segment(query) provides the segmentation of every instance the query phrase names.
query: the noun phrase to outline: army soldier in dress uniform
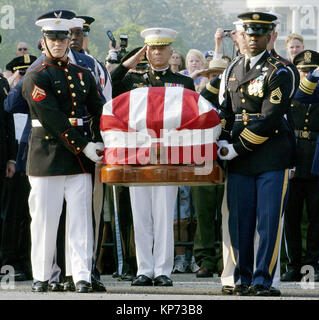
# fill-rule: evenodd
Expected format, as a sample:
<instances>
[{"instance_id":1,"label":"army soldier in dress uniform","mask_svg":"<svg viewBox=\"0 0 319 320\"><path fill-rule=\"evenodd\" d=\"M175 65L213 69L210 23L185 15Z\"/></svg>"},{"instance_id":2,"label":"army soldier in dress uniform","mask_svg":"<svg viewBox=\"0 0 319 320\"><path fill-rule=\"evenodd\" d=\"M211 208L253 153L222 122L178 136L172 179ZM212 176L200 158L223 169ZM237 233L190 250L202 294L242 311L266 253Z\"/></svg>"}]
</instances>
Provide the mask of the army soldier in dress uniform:
<instances>
[{"instance_id":1,"label":"army soldier in dress uniform","mask_svg":"<svg viewBox=\"0 0 319 320\"><path fill-rule=\"evenodd\" d=\"M319 135L319 101L312 103L303 103L295 99L291 103L291 112L294 123L298 149L298 161L290 183L289 193L284 224L287 253L289 261L287 265L287 271L281 276L281 281L300 281L302 276L300 272L302 265L310 265L314 268L316 280L319 281L319 267L318 263L319 259L319 216L318 212L319 206L319 192L318 177L311 173L312 165L316 147L316 142ZM319 65L319 53L311 50L305 50L296 55L293 61L300 73L302 83L299 89L307 94L311 92L311 82L306 80L307 74L313 72ZM304 257L302 257L302 244L301 225L304 208L304 202L306 202L307 215L308 219L306 251Z\"/></svg>"},{"instance_id":2,"label":"army soldier in dress uniform","mask_svg":"<svg viewBox=\"0 0 319 320\"><path fill-rule=\"evenodd\" d=\"M91 172L95 162L102 160L101 152L103 145L99 129L99 123L102 107L102 102L97 90L96 82L88 69L71 64L67 57L70 40L69 31L72 26L72 22L63 16L64 12L55 12L55 18L40 19L35 24L42 27L46 57L42 63L27 74L23 82L22 92L29 105L32 121L32 129L26 169L30 181L31 189L29 198L30 214L32 219L31 226L31 237L32 241L31 258L34 282L32 286L33 291L42 292L48 289L48 281L51 275L53 258L56 246L56 236L64 198L66 199L69 225L68 233L73 277L77 292L91 292L91 272L93 249L92 203L92 183ZM87 106L93 143L89 141L84 134L83 125L83 105Z\"/></svg>"},{"instance_id":3,"label":"army soldier in dress uniform","mask_svg":"<svg viewBox=\"0 0 319 320\"><path fill-rule=\"evenodd\" d=\"M243 22L247 44L247 53L229 66L227 74L227 88L225 100L222 106L222 114L224 125L220 143L221 147L218 152L221 160L228 160L227 200L229 211L229 230L231 241L231 251L236 264L234 272L234 280L235 284L234 293L240 295L269 295L277 260L280 240L281 217L284 212L288 185L288 170L292 165L294 137L285 117L292 88L291 75L283 64L275 58L270 56L267 50L267 46L276 16L260 12L249 12L238 16ZM255 260L256 267L254 270L254 236L256 227L259 235L259 244Z\"/></svg>"},{"instance_id":4,"label":"army soldier in dress uniform","mask_svg":"<svg viewBox=\"0 0 319 320\"><path fill-rule=\"evenodd\" d=\"M130 187L130 193L133 217L136 250L138 270L136 279L132 281L132 285L137 286L153 286L153 277L155 286L172 286L172 282L170 278L174 262L174 234L173 230L174 218L174 210L178 188L177 186L156 186L152 187ZM175 38L177 33L175 30L164 28L152 28L141 31L141 35L145 40L146 45L133 56L122 63L112 72L113 90L113 97L125 92L140 87L150 87L177 86L184 87L188 89L195 90L193 80L190 78L177 73L173 73L169 67L169 60L172 54L171 44ZM138 72L128 72L129 69L134 69L143 58L144 51L149 62L150 67L148 71L142 73Z\"/></svg>"}]
</instances>

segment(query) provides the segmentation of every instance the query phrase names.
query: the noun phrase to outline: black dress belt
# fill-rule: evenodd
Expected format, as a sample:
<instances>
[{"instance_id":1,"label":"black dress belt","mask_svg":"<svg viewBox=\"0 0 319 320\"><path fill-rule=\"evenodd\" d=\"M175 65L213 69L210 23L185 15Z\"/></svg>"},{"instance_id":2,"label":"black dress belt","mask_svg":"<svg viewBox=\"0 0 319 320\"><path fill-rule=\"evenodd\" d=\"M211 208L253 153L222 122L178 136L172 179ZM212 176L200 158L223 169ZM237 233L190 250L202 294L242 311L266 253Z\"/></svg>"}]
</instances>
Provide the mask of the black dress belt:
<instances>
[{"instance_id":1,"label":"black dress belt","mask_svg":"<svg viewBox=\"0 0 319 320\"><path fill-rule=\"evenodd\" d=\"M315 140L316 140L319 135L319 132L315 131L298 130L294 130L296 138L302 139Z\"/></svg>"},{"instance_id":2,"label":"black dress belt","mask_svg":"<svg viewBox=\"0 0 319 320\"><path fill-rule=\"evenodd\" d=\"M235 114L235 121L240 121L247 122L251 120L256 120L260 118L261 116L261 114L257 113L254 114L250 113L243 113L241 114Z\"/></svg>"}]
</instances>

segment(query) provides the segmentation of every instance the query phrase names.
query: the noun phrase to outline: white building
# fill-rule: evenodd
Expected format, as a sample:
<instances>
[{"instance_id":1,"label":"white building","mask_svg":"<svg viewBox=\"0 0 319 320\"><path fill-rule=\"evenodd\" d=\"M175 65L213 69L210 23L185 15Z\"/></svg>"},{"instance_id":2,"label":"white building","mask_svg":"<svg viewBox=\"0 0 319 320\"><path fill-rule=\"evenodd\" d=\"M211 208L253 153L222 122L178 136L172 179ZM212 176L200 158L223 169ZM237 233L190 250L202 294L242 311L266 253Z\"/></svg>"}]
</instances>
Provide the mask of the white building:
<instances>
[{"instance_id":1,"label":"white building","mask_svg":"<svg viewBox=\"0 0 319 320\"><path fill-rule=\"evenodd\" d=\"M222 7L227 14L236 14L248 11L268 11L280 14L281 16L281 22L278 28L278 38L276 42L276 50L281 56L286 56L285 47L285 40L290 33L299 33L304 39L305 48L315 50L319 52L319 0L224 0L222 3Z\"/></svg>"}]
</instances>

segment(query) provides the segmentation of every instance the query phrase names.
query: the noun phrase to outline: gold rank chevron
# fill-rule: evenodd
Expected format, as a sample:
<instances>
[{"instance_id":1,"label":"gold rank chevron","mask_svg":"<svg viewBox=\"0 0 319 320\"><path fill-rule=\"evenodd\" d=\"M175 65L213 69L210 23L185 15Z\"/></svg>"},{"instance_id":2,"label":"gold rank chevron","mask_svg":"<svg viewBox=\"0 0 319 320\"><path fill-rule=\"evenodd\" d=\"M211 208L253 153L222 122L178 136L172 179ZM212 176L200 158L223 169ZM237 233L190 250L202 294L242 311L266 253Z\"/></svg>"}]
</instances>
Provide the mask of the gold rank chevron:
<instances>
[{"instance_id":1,"label":"gold rank chevron","mask_svg":"<svg viewBox=\"0 0 319 320\"><path fill-rule=\"evenodd\" d=\"M270 102L274 104L279 104L281 102L282 94L280 89L278 86L278 88L272 91L271 94L270 98Z\"/></svg>"},{"instance_id":2,"label":"gold rank chevron","mask_svg":"<svg viewBox=\"0 0 319 320\"><path fill-rule=\"evenodd\" d=\"M269 137L265 137L257 135L251 131L249 129L245 128L240 135L242 137L249 142L253 144L261 144L265 142L265 141L269 139Z\"/></svg>"},{"instance_id":3,"label":"gold rank chevron","mask_svg":"<svg viewBox=\"0 0 319 320\"><path fill-rule=\"evenodd\" d=\"M317 85L317 83L314 83L310 81L306 78L304 78L300 83L299 87L301 91L302 91L307 94L312 95Z\"/></svg>"},{"instance_id":4,"label":"gold rank chevron","mask_svg":"<svg viewBox=\"0 0 319 320\"><path fill-rule=\"evenodd\" d=\"M46 96L46 94L45 90L42 89L36 85L35 84L33 90L31 94L33 100L35 101L39 101L43 100Z\"/></svg>"}]
</instances>

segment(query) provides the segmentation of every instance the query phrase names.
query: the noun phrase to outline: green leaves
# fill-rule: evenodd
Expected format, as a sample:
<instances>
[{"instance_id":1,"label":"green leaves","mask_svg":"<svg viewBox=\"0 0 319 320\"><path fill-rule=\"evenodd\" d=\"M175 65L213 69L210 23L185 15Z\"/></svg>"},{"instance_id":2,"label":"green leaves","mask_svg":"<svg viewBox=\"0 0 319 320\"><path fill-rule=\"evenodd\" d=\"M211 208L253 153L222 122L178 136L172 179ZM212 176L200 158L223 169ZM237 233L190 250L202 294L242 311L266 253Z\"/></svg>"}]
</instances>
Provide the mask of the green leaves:
<instances>
[{"instance_id":1,"label":"green leaves","mask_svg":"<svg viewBox=\"0 0 319 320\"><path fill-rule=\"evenodd\" d=\"M41 14L51 10L68 9L79 15L89 15L95 18L95 22L91 26L88 46L92 55L103 62L109 49L109 40L106 34L106 30L112 30L118 42L121 33L128 34L128 50L143 45L143 40L140 36L140 31L145 28L156 27L166 27L176 29L179 33L173 45L174 49L186 54L189 49L194 48L204 51L214 49L214 35L217 28L232 28L232 20L223 15L221 1L213 0L124 0L76 0L67 2L63 0L5 0L5 4L14 6L15 15L15 29L5 30L0 28L0 33L3 39L0 45L0 68L4 69L5 65L14 57L17 43L21 41L27 42L30 47L31 54L38 56L40 52L36 47L39 39L42 35L39 27L35 27L35 20ZM4 5L1 0L0 9Z\"/></svg>"}]
</instances>

